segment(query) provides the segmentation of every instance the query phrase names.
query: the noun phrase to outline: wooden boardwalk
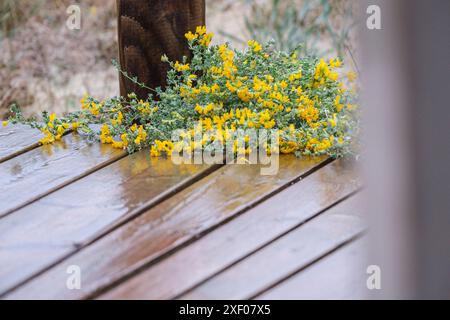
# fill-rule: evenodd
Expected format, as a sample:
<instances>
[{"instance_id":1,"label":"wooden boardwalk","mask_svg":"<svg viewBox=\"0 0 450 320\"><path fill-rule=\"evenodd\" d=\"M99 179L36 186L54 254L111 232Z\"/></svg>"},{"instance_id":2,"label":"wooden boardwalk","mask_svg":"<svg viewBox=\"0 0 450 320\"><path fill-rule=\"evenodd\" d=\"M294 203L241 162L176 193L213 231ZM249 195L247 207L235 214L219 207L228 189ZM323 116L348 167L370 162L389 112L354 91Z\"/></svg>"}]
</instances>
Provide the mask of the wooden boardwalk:
<instances>
[{"instance_id":1,"label":"wooden boardwalk","mask_svg":"<svg viewBox=\"0 0 450 320\"><path fill-rule=\"evenodd\" d=\"M66 135L60 142L50 146L38 146L39 133L25 128L8 126L0 130L0 299L233 299L364 298L366 279L364 263L365 250L363 234L365 229L364 215L358 207L360 183L353 167L344 161L321 158L298 159L290 156L280 156L280 171L274 176L262 176L258 165L174 165L169 158L151 159L147 151L129 155L104 145L90 144L75 134ZM69 290L67 285L69 266L78 266L81 271L81 290Z\"/></svg>"}]
</instances>

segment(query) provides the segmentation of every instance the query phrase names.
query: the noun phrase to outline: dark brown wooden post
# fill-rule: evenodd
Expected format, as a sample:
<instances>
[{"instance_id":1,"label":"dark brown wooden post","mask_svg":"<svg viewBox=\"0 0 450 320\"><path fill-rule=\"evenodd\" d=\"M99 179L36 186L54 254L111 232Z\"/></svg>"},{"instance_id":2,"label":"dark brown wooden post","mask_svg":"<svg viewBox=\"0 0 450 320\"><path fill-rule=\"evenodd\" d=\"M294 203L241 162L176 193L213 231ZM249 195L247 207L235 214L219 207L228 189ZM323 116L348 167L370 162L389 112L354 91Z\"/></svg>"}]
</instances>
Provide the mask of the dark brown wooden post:
<instances>
[{"instance_id":1,"label":"dark brown wooden post","mask_svg":"<svg viewBox=\"0 0 450 320\"><path fill-rule=\"evenodd\" d=\"M196 26L205 25L205 0L117 0L118 16L119 59L122 70L126 71L130 76L137 77L139 81L145 83L148 87L153 88L166 85L167 64L161 62L161 55L166 54L171 61L181 60L183 56L191 56L184 35L189 31L195 31ZM142 99L147 98L149 90L141 88L120 74L120 91L122 96L134 92Z\"/></svg>"}]
</instances>

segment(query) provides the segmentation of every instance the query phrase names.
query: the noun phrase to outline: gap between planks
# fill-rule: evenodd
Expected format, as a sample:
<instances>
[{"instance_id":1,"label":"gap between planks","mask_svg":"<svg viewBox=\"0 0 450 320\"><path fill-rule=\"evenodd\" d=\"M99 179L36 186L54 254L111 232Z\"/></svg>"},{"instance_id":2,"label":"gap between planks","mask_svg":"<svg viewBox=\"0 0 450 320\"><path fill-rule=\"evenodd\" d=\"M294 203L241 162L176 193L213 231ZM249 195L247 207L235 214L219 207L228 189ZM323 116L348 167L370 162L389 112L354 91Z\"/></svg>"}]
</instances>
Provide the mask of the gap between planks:
<instances>
[{"instance_id":1,"label":"gap between planks","mask_svg":"<svg viewBox=\"0 0 450 320\"><path fill-rule=\"evenodd\" d=\"M1 294L0 297L5 295L23 285L27 282L43 273L101 238L136 217L198 181L221 167L222 165L191 166L186 171L186 165L179 166L175 165L168 159L157 159L156 164L149 161L147 151L143 151L127 157L116 162L110 166L98 171L91 176L89 176L79 182L48 196L42 207L56 201L63 202L64 196L59 195L67 193L78 195L76 189L87 189L91 183L96 190L100 186L95 184L100 180L103 186L101 190L109 188L119 187L119 185L115 186L111 186L109 180L106 176L102 179L95 179L96 176L101 175L105 172L109 173L109 178L114 177L118 180L121 173L120 167L125 163L136 164L140 169L147 173L145 177L145 181L150 181L146 184L138 183L142 190L139 197L135 199L137 207L123 213L116 213L117 218L106 224L100 230L96 230L86 238L76 243L75 247L69 248L65 254L61 254L59 258L55 259L49 259L48 263L41 269L32 273ZM37 202L25 208L30 212L25 212L25 216L33 211L40 211L39 202ZM157 188L153 188L153 196L144 190L153 182L160 182ZM101 208L92 208L88 206L84 210L92 210L101 211ZM164 170L162 177L157 174L160 170ZM2 225L2 221L0 221L0 229L8 227ZM119 197L119 195L113 194L109 196L114 198ZM41 222L38 220L35 223L38 227ZM15 217L24 212L18 211ZM146 164L142 169L142 160ZM77 214L76 208L72 215ZM68 222L59 221L59 224ZM82 211L78 213L82 216ZM128 184L129 188L133 187Z\"/></svg>"},{"instance_id":2,"label":"gap between planks","mask_svg":"<svg viewBox=\"0 0 450 320\"><path fill-rule=\"evenodd\" d=\"M274 282L268 285L256 293L252 295L247 299L254 300L258 297L264 294L278 286L288 281L297 275L298 275L303 271L316 265L321 262L328 257L339 252L355 242L357 242L363 238L365 234L363 230L349 239L342 242L335 247L333 247L328 251L324 254L295 270L285 275Z\"/></svg>"},{"instance_id":3,"label":"gap between planks","mask_svg":"<svg viewBox=\"0 0 450 320\"><path fill-rule=\"evenodd\" d=\"M1 158L0 159L0 164L7 161L12 159L23 154L39 147L40 147L40 143L34 143L34 144L27 146L20 150L13 153L8 154L8 155Z\"/></svg>"},{"instance_id":4,"label":"gap between planks","mask_svg":"<svg viewBox=\"0 0 450 320\"><path fill-rule=\"evenodd\" d=\"M75 248L70 249L78 251L83 247L95 241L112 230L116 228L137 216L141 213L160 202L161 202L195 182L199 180L204 176L219 168L222 165L212 165L207 168L203 168L188 177L181 175L179 179L181 183L174 183L166 189L160 190L161 192L150 199L141 199L143 200L141 205L112 223L106 226L99 232L92 235L86 239L83 239L81 243L75 243ZM108 160L86 172L82 175L67 181L62 185L58 185L58 187L50 190L41 196L28 200L27 204L19 206L2 218L7 219L13 212L17 215L26 209L37 207L34 204L44 203L50 201L47 199L54 199L54 194L59 195L58 191L65 190L71 186L78 185L77 182L89 177L93 173L99 172L103 169L108 170L109 166L114 164L127 157L127 153L121 152L119 156ZM77 135L75 139L72 134L69 138L63 138L63 143L68 139L74 139L82 144L81 147L69 142L65 143L70 147L76 146L75 152L83 152L83 148L90 148L89 144L85 144L84 138ZM36 219L39 228L39 217L44 215L45 205L34 210L42 212L40 215L31 217ZM108 146L95 146L96 150L103 147L101 154L108 154L106 150L113 150ZM31 278L40 273L38 272L17 284L24 283ZM52 150L53 146L45 146L39 151L44 153L44 149L48 149ZM173 170L172 174L178 177L179 171ZM0 229L5 220L0 219ZM50 163L52 160L49 155L46 160ZM66 152L65 147L60 152ZM59 158L64 159L64 156L59 155ZM5 293L1 290L5 288L0 288L0 292ZM36 161L42 161L39 157ZM184 166L177 166L178 169ZM113 153L118 153L114 149ZM155 169L152 167L147 170ZM6 292L11 291L9 288ZM193 166L198 168L201 166ZM82 201L87 199L79 199ZM11 227L15 227L14 223ZM4 242L0 246L4 246ZM170 175L172 173L166 172ZM55 263L49 265L51 266L55 264ZM163 161L158 163L164 163Z\"/></svg>"},{"instance_id":5,"label":"gap between planks","mask_svg":"<svg viewBox=\"0 0 450 320\"><path fill-rule=\"evenodd\" d=\"M216 275L194 287L191 291L176 297L182 299L252 299L262 293L319 261L324 257L360 237L365 229L360 209L355 203L359 200L358 196L344 201L331 208L316 218L293 230L284 236L256 251L248 257L226 268Z\"/></svg>"},{"instance_id":6,"label":"gap between planks","mask_svg":"<svg viewBox=\"0 0 450 320\"><path fill-rule=\"evenodd\" d=\"M112 278L105 275L108 279L108 283L102 283L102 279L98 279L97 283L98 287L87 289L92 291L75 294L83 296L69 297L70 298L80 298L98 294L109 286L111 282L120 281L160 259L184 247L194 241L241 214L250 208L283 190L293 183L297 182L314 171L328 164L331 160L329 159L318 161L310 168L305 167L307 163L313 163L313 160L308 161L291 158L284 158L292 169L297 166L298 170L303 166L305 169L297 174L288 171L282 173L285 177L280 181L278 177L264 178L249 174L243 177L242 174L246 170L251 170L256 171L260 169L253 166L248 166L245 170L240 166L226 166L206 177L197 183L184 190L161 204L141 215L136 219L131 221L88 246L76 255L72 256L66 263L76 259L80 256L88 256L100 246L100 252L103 252L102 247L104 243L108 244L110 240L115 242L114 237L128 227L132 227L134 223L140 226L140 220L148 219L153 220L163 213L163 220L157 221L155 232L162 232L165 228L174 224L173 228L181 228L185 227L182 223L177 225L177 220L186 218L188 217L175 219L164 217L166 202L179 204L176 201L181 198L181 202L190 201L195 209L195 203L200 206L206 205L207 195L204 193L215 192L217 196L221 195L227 197L232 197L228 200L236 202L237 207L225 216L221 216L220 213L216 213L217 217L210 221L194 233L185 235L181 234L181 238L172 244L168 243L163 249L155 251L154 254L145 255L136 265L127 266L127 270L122 270L119 276L116 272ZM223 194L222 190L217 190L202 186L207 181L213 182L225 178L240 182L247 181L245 185L253 180L258 181L260 190L271 190L270 192L264 191L264 195L256 197L253 201L241 203L233 195ZM58 276L58 269L63 264L61 263L23 286L12 292L6 298L14 297L15 294L22 295L33 294L34 290L27 290L30 285L32 288L34 283L38 283L41 279L45 282L47 278L54 275ZM141 243L136 243L132 246L126 247L121 256L125 255L136 246L143 245L145 250L147 246ZM208 212L205 217L199 216L194 212L184 212L184 215L190 216L194 214L193 218L203 219L208 217ZM239 191L234 187L228 190L239 196ZM275 183L275 186L263 184L263 181L268 182ZM147 231L144 235L150 236ZM146 227L148 231L151 225ZM190 198L189 195L196 195ZM94 264L99 268L98 263ZM93 257L98 257L95 253ZM48 292L49 296L53 293ZM225 172L229 173L224 176Z\"/></svg>"},{"instance_id":7,"label":"gap between planks","mask_svg":"<svg viewBox=\"0 0 450 320\"><path fill-rule=\"evenodd\" d=\"M326 214L328 210L331 210L338 205L356 195L359 191L354 191L356 192L350 194L339 200L335 203L326 208L302 222L272 239L263 244L256 248L251 252L243 256L232 263L221 269L212 274L193 286L188 288L171 298L174 299L184 299L183 297L194 291L198 288L207 283L211 280L242 262L243 262L248 258L275 243L291 233L296 231L299 228L312 221L321 215ZM292 275L288 275L280 281L275 283L254 296L251 296L245 299L252 300L257 296L275 286L298 272L299 271L294 271ZM345 241L333 249L328 253L331 253L343 246L351 242L355 239L359 238L359 234L353 238ZM321 256L304 267L304 269L318 261L322 258ZM323 257L329 254L327 253Z\"/></svg>"},{"instance_id":8,"label":"gap between planks","mask_svg":"<svg viewBox=\"0 0 450 320\"><path fill-rule=\"evenodd\" d=\"M18 210L23 208L44 197L89 175L94 172L115 162L127 156L127 152L110 149L111 147L102 145L98 146L91 144L78 135L68 134L61 141L54 144L40 147L18 156L0 164L0 177L4 180L1 189L0 201L4 204L4 208L0 209L0 219L4 218ZM77 164L89 157L96 159L91 163L85 164L76 172ZM82 150L88 150L91 154L83 154ZM65 166L65 171L57 171ZM45 189L39 190L40 186ZM69 148L65 147L67 142Z\"/></svg>"},{"instance_id":9,"label":"gap between planks","mask_svg":"<svg viewBox=\"0 0 450 320\"><path fill-rule=\"evenodd\" d=\"M42 133L36 129L31 129L30 127L23 125L9 125L5 127L0 127L0 164L20 155L36 148L40 145L38 141L43 137Z\"/></svg>"},{"instance_id":10,"label":"gap between planks","mask_svg":"<svg viewBox=\"0 0 450 320\"><path fill-rule=\"evenodd\" d=\"M216 275L225 269L241 261L255 252L316 217L321 215L324 211L339 204L355 193L359 187L359 183L352 182L352 175L344 171L339 160L330 164L309 176L302 183L296 184L256 207L192 244L180 250L173 255L152 265L146 270L138 273L109 292L105 292L100 298L161 299L170 299L175 298L194 287Z\"/></svg>"},{"instance_id":11,"label":"gap between planks","mask_svg":"<svg viewBox=\"0 0 450 320\"><path fill-rule=\"evenodd\" d=\"M152 261L145 264L141 267L126 275L114 282L86 296L85 299L94 299L130 278L143 271L147 268L160 261L185 248L226 224L244 214L248 211L256 207L260 204L286 189L287 188L299 182L315 172L333 161L333 159L329 158L291 181L283 185L271 193L266 195L262 198L246 207L243 210L239 211L230 217L199 233L191 239L156 258Z\"/></svg>"},{"instance_id":12,"label":"gap between planks","mask_svg":"<svg viewBox=\"0 0 450 320\"><path fill-rule=\"evenodd\" d=\"M253 298L259 300L288 299L288 300L309 299L340 299L366 299L372 295L366 285L367 279L366 267L368 266L368 256L367 252L368 244L368 239L366 235L363 235L323 257L315 263L309 266L281 282L261 292Z\"/></svg>"},{"instance_id":13,"label":"gap between planks","mask_svg":"<svg viewBox=\"0 0 450 320\"><path fill-rule=\"evenodd\" d=\"M17 124L13 126L9 125L2 130L0 127L0 138L4 139L4 133L2 136L2 131L9 130L14 130L11 132L6 133L7 138L12 138L20 141L9 141L6 143L6 147L1 146L9 151L2 152L0 147L0 164L7 161L26 153L43 146L39 141L44 136L41 132L26 125ZM63 135L63 137L73 133L72 129L66 131ZM2 140L3 143L6 140Z\"/></svg>"}]
</instances>

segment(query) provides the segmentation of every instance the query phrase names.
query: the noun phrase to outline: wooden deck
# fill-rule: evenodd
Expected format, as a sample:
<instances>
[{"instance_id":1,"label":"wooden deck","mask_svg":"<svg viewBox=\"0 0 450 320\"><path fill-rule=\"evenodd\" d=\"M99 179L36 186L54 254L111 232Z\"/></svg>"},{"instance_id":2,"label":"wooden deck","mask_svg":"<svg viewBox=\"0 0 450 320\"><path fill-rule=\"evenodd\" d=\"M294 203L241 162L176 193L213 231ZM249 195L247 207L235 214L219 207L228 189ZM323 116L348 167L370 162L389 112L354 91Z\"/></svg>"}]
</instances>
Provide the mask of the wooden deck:
<instances>
[{"instance_id":1,"label":"wooden deck","mask_svg":"<svg viewBox=\"0 0 450 320\"><path fill-rule=\"evenodd\" d=\"M140 152L129 156L108 146L88 143L76 134L70 134L54 145L39 147L36 142L40 134L26 128L8 126L0 130L0 298L5 299L235 299L362 298L365 294L364 239L362 235L365 229L364 217L358 206L360 183L352 166L344 161L321 158L300 159L282 155L278 175L262 176L258 165L174 165L169 158L151 159L148 152ZM81 271L81 290L69 290L66 285L69 266L78 266Z\"/></svg>"}]
</instances>

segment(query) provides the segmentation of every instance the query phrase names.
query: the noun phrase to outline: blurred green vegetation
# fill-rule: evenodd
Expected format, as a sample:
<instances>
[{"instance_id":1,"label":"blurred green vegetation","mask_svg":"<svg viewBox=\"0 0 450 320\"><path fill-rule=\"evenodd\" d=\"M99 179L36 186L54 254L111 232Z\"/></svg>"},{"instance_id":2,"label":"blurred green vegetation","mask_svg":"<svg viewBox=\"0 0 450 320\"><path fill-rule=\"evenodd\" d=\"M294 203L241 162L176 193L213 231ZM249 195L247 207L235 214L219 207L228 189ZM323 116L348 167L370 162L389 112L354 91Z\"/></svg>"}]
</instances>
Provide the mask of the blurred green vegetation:
<instances>
[{"instance_id":1,"label":"blurred green vegetation","mask_svg":"<svg viewBox=\"0 0 450 320\"><path fill-rule=\"evenodd\" d=\"M263 43L273 39L278 49L288 51L297 49L301 55L335 55L343 57L346 50L352 50L351 32L354 28L354 7L355 1L346 0L240 0L250 7L249 14L245 16L245 26L246 36ZM222 31L221 33L234 41L245 42L235 35Z\"/></svg>"}]
</instances>

